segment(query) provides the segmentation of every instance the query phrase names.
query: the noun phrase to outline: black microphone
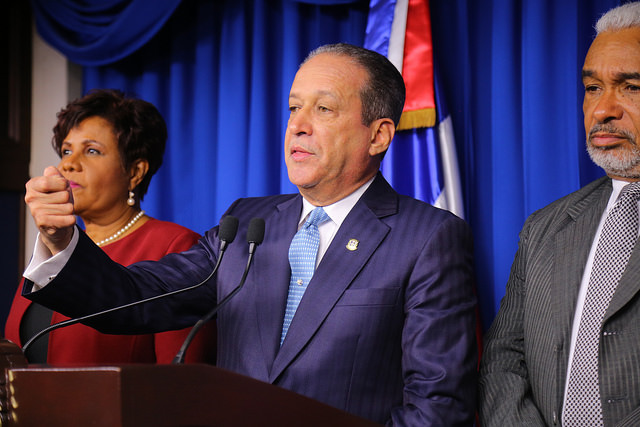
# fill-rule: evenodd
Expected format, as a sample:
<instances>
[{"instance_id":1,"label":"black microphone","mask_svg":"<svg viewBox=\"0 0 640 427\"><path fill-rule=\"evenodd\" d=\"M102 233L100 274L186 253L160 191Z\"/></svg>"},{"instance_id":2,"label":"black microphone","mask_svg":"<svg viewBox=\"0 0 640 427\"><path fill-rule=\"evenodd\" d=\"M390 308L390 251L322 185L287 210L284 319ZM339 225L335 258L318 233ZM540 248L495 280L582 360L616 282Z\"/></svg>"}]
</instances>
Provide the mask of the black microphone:
<instances>
[{"instance_id":1,"label":"black microphone","mask_svg":"<svg viewBox=\"0 0 640 427\"><path fill-rule=\"evenodd\" d=\"M235 238L238 227L238 218L229 215L222 218L219 225L219 233L220 247L218 259L211 273L203 280L197 284L189 287L180 289L167 293L158 295L130 303L80 317L58 322L42 330L36 334L26 342L22 349L25 354L29 348L37 339L50 332L57 329L68 326L96 317L138 305L198 288L207 282L215 273L219 267L227 247Z\"/></svg>"},{"instance_id":2,"label":"black microphone","mask_svg":"<svg viewBox=\"0 0 640 427\"><path fill-rule=\"evenodd\" d=\"M247 234L247 241L249 244L249 253L248 260L239 284L223 299L219 303L194 325L173 360L172 364L180 364L184 362L185 353L198 331L215 316L218 311L222 307L235 295L240 291L244 284L257 246L263 242L265 230L265 221L261 218L252 218L249 224Z\"/></svg>"}]
</instances>

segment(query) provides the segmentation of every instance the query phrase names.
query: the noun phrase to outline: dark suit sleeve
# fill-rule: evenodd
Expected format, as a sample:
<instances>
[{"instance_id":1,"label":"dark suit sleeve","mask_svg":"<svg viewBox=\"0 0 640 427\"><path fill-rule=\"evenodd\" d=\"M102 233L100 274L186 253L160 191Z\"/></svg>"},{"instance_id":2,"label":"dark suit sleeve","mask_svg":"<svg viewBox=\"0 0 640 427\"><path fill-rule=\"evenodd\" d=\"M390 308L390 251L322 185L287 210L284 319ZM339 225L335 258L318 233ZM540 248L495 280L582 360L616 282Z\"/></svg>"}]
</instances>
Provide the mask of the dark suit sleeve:
<instances>
[{"instance_id":1,"label":"dark suit sleeve","mask_svg":"<svg viewBox=\"0 0 640 427\"><path fill-rule=\"evenodd\" d=\"M527 365L524 353L524 304L526 288L526 265L528 245L528 228L532 218L529 218L520 235L519 246L512 267L504 296L498 314L485 338L485 347L481 364L479 387L479 408L482 427L523 425L530 426L542 426L546 425L540 412L533 398Z\"/></svg>"},{"instance_id":2,"label":"dark suit sleeve","mask_svg":"<svg viewBox=\"0 0 640 427\"><path fill-rule=\"evenodd\" d=\"M32 291L32 282L25 280L23 296L72 318L84 316L197 284L207 276L213 267L216 257L206 239L213 239L211 232L186 252L168 254L159 261L145 261L134 264L127 268L113 261L81 231L77 246L67 263L53 281L39 291ZM202 286L195 290L144 304L112 314L103 315L81 322L104 333L119 334L138 334L153 333L184 328L192 325L216 302L215 286Z\"/></svg>"},{"instance_id":3,"label":"dark suit sleeve","mask_svg":"<svg viewBox=\"0 0 640 427\"><path fill-rule=\"evenodd\" d=\"M474 290L471 232L465 222L456 217L450 216L439 224L422 249L410 278L405 297L405 323L402 335L402 366L404 381L403 407L393 409L391 423L395 426L416 425L471 426L474 418L477 375L477 348L475 332L475 314L476 300Z\"/></svg>"}]
</instances>

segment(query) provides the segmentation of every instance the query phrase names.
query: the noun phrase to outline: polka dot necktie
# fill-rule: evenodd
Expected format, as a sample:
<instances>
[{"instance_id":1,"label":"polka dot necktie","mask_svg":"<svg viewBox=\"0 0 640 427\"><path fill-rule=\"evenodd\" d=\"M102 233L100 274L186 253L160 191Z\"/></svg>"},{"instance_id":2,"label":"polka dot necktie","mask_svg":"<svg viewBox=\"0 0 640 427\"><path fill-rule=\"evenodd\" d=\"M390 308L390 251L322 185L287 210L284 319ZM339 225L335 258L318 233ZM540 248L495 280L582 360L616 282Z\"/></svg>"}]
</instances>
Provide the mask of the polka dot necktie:
<instances>
[{"instance_id":1,"label":"polka dot necktie","mask_svg":"<svg viewBox=\"0 0 640 427\"><path fill-rule=\"evenodd\" d=\"M598 348L601 332L602 320L638 238L638 200L640 196L640 183L632 183L624 187L616 203L606 218L595 253L592 270L585 299L573 356L567 391L563 421L563 426L603 426L603 419L598 376Z\"/></svg>"},{"instance_id":2,"label":"polka dot necktie","mask_svg":"<svg viewBox=\"0 0 640 427\"><path fill-rule=\"evenodd\" d=\"M291 268L291 275L287 303L281 336L280 345L282 345L291 322L308 284L312 277L315 270L316 260L320 238L317 226L330 219L322 207L317 207L312 211L307 220L299 231L295 235L291 243L288 256Z\"/></svg>"}]
</instances>

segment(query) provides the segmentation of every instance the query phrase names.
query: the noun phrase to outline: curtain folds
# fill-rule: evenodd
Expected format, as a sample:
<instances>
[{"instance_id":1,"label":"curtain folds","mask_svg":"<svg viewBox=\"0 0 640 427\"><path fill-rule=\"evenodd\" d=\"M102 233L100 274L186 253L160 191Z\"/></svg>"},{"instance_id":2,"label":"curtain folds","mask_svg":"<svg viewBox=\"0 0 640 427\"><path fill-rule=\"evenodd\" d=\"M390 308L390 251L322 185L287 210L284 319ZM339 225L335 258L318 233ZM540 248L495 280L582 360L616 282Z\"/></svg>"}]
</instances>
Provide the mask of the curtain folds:
<instances>
[{"instance_id":1,"label":"curtain folds","mask_svg":"<svg viewBox=\"0 0 640 427\"><path fill-rule=\"evenodd\" d=\"M162 27L180 4L180 0L139 1L125 0L86 0L81 2L70 0L31 0L38 32L44 39L61 52L70 60L83 66L93 66L109 64L126 57L150 40Z\"/></svg>"},{"instance_id":2,"label":"curtain folds","mask_svg":"<svg viewBox=\"0 0 640 427\"><path fill-rule=\"evenodd\" d=\"M517 247L519 232L527 216L555 200L602 176L603 172L590 161L586 152L582 108L583 89L580 74L583 61L594 34L593 25L601 14L623 2L616 0L568 0L560 2L549 0L489 0L483 1L451 0L431 2L435 62L438 64L453 121L463 184L466 214L474 233L477 284L484 329L488 328L498 309Z\"/></svg>"},{"instance_id":3,"label":"curtain folds","mask_svg":"<svg viewBox=\"0 0 640 427\"><path fill-rule=\"evenodd\" d=\"M85 66L100 66L113 63L130 55L150 40L164 26L182 0L86 0L82 1L72 0L31 0L37 29L42 38L65 55L72 62ZM319 5L335 5L357 3L359 0L285 0L286 3L305 3ZM259 3L256 7L265 6Z\"/></svg>"},{"instance_id":4,"label":"curtain folds","mask_svg":"<svg viewBox=\"0 0 640 427\"><path fill-rule=\"evenodd\" d=\"M296 191L287 178L281 147L287 118L288 91L299 63L314 46L341 41L363 45L369 4L366 0L266 0L128 1L120 0L75 2L71 0L32 0L39 33L71 60L84 65L84 90L100 87L120 88L156 104L166 119L170 133L164 164L153 181L142 206L153 216L182 224L201 233L217 223L225 208L237 198ZM593 35L593 24L600 14L624 1L616 0L448 0L430 2L435 62L453 121L464 195L465 215L475 235L477 284L484 327L488 327L498 308L517 246L518 234L527 215L603 174L590 162L584 147L580 69ZM396 165L394 174L415 167L420 153L407 152L395 157L394 163L406 159L406 166Z\"/></svg>"}]
</instances>

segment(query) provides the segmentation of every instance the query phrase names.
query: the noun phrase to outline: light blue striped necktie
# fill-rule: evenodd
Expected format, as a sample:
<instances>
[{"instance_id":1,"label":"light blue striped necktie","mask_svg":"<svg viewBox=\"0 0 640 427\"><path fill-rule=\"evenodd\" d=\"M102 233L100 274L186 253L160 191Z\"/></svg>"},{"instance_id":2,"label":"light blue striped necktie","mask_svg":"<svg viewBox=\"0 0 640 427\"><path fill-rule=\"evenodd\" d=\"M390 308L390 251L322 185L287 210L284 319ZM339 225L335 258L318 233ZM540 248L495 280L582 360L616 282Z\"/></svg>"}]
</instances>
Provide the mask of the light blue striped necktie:
<instances>
[{"instance_id":1,"label":"light blue striped necktie","mask_svg":"<svg viewBox=\"0 0 640 427\"><path fill-rule=\"evenodd\" d=\"M290 246L288 255L291 268L291 275L287 303L281 336L280 345L282 345L293 317L310 280L314 274L318 249L320 238L317 226L331 219L321 207L317 207L312 211L307 220L293 238Z\"/></svg>"}]
</instances>

